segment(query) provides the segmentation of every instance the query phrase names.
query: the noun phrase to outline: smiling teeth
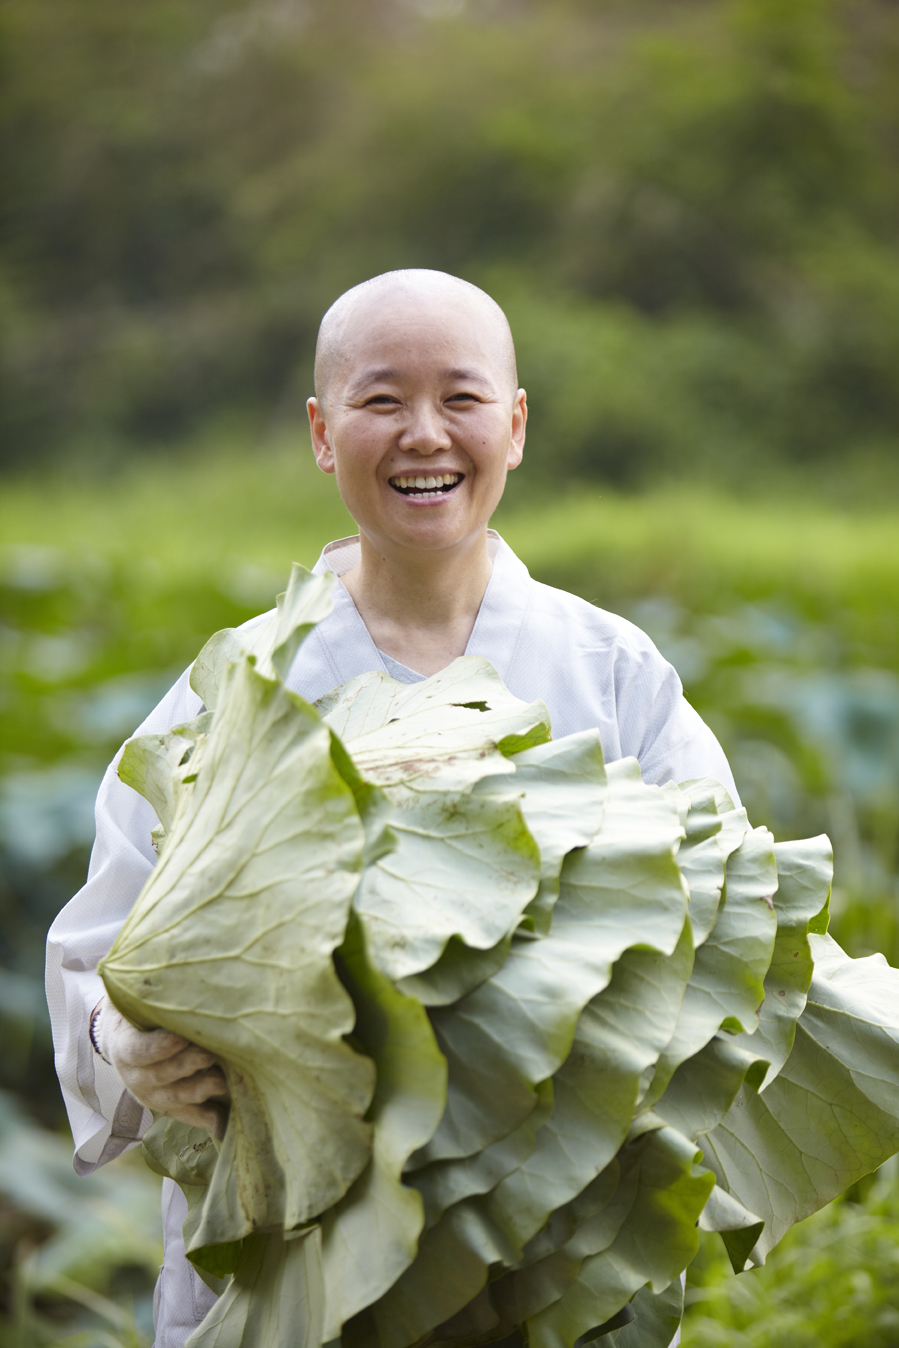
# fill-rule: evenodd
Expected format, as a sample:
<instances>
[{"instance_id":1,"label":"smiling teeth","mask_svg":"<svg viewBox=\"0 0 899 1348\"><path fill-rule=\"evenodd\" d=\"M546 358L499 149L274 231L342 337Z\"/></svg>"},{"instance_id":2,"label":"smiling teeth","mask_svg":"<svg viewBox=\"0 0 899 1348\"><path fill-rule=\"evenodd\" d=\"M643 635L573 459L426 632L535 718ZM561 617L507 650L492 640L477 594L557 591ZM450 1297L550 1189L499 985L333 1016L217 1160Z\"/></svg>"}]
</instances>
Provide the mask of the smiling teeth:
<instances>
[{"instance_id":1,"label":"smiling teeth","mask_svg":"<svg viewBox=\"0 0 899 1348\"><path fill-rule=\"evenodd\" d=\"M457 473L450 473L436 476L418 476L414 477L400 476L391 480L394 485L402 489L412 489L418 492L432 492L442 487L455 485L460 479L461 475Z\"/></svg>"}]
</instances>

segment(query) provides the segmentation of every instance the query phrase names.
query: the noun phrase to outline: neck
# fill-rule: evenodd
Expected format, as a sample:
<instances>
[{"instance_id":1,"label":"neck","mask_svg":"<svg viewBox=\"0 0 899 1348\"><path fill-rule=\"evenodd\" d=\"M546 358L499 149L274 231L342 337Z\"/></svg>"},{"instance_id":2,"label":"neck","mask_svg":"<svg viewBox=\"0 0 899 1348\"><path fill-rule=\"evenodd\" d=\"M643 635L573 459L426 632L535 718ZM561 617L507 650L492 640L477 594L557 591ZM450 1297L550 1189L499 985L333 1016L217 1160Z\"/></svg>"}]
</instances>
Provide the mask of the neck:
<instances>
[{"instance_id":1,"label":"neck","mask_svg":"<svg viewBox=\"0 0 899 1348\"><path fill-rule=\"evenodd\" d=\"M427 676L434 674L465 652L492 570L485 530L461 548L433 553L408 553L386 556L364 533L360 533L361 562L341 577L377 647L395 660Z\"/></svg>"}]
</instances>

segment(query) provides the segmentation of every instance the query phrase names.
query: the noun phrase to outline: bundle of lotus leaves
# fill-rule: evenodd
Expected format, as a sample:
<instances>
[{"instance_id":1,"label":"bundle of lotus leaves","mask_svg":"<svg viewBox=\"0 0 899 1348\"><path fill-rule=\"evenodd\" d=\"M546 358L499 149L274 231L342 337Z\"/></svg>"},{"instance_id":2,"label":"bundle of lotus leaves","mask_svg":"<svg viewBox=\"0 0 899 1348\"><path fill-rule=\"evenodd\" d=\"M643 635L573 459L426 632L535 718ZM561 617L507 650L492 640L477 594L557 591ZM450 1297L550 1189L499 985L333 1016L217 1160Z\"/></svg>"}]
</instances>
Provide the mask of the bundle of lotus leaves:
<instances>
[{"instance_id":1,"label":"bundle of lotus leaves","mask_svg":"<svg viewBox=\"0 0 899 1348\"><path fill-rule=\"evenodd\" d=\"M119 775L154 805L159 862L100 970L112 1000L137 1026L171 1029L218 1055L231 1093L223 1140L160 1116L143 1141L149 1165L182 1186L189 1204L184 1236L189 1258L219 1297L189 1348L468 1346L507 1339L537 1348L570 1348L585 1335L629 1348L668 1345L682 1316L681 1274L698 1250L697 1226L720 1233L737 1272L762 1262L788 1229L899 1150L899 974L880 957L852 960L826 934L832 858L827 838L775 844L713 780L647 786L633 758L605 766L595 730L552 741L546 707L513 698L488 661L466 656L420 684L404 685L376 672L358 677L310 706L283 683L301 640L329 610L332 579L296 568L274 614L249 630L217 633L194 664L191 682L207 708L194 722L128 742Z\"/></svg>"}]
</instances>

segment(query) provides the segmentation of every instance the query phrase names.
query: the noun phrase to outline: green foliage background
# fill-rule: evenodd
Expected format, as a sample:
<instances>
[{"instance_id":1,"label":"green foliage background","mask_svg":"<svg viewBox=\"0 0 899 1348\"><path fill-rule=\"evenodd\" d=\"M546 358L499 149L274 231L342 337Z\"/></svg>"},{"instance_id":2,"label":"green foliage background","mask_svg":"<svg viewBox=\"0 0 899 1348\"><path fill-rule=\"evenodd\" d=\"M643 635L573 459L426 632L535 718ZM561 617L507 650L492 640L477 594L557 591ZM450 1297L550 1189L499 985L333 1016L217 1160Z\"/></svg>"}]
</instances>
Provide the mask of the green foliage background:
<instances>
[{"instance_id":1,"label":"green foliage background","mask_svg":"<svg viewBox=\"0 0 899 1348\"><path fill-rule=\"evenodd\" d=\"M269 607L294 558L310 565L324 542L353 529L329 480L316 472L305 440L286 439L262 452L234 440L137 464L105 487L68 481L8 482L0 503L3 703L0 707L0 840L2 851L0 1016L6 1046L0 1085L52 1128L61 1122L39 977L45 926L81 881L92 835L91 801L105 762L212 631ZM899 549L899 511L867 509L853 514L793 496L766 504L684 484L638 497L580 490L536 504L504 505L495 522L537 576L630 616L650 630L681 672L693 701L723 739L752 819L768 822L781 838L829 831L837 842L833 933L855 955L880 949L899 962ZM78 1344L127 1343L128 1295L138 1292L136 1332L147 1333L154 1219L149 1205L137 1241L134 1201L107 1170L98 1176L99 1194L70 1173L67 1144L28 1125L6 1133L0 1116L0 1189L9 1203L0 1230L9 1276L10 1321L0 1321L0 1344L61 1343L56 1320L87 1335ZM891 1345L899 1314L896 1274L899 1186L892 1170L793 1232L765 1269L734 1280L713 1238L704 1241L685 1345L854 1344ZM39 1262L57 1210L86 1222L100 1202L108 1256L88 1263ZM132 1243L122 1249L109 1239L108 1224L117 1230L116 1197L126 1204ZM23 1159L23 1135L47 1149ZM46 1196L48 1169L61 1190Z\"/></svg>"},{"instance_id":2,"label":"green foliage background","mask_svg":"<svg viewBox=\"0 0 899 1348\"><path fill-rule=\"evenodd\" d=\"M828 830L836 844L835 935L855 956L878 948L899 963L899 335L899 10L888 0L198 0L191 1L1 0L0 138L5 193L0 218L0 722L0 1346L146 1344L158 1231L153 1180L125 1163L85 1182L71 1174L40 981L45 928L82 881L92 833L91 800L106 761L212 632L269 606L293 559L311 563L323 542L354 529L327 481L313 471L300 427L318 318L342 289L381 269L412 264L449 269L485 286L508 308L531 406L527 457L495 522L537 576L633 618L655 638L726 747L751 816L785 838ZM735 1280L710 1242L696 1268L685 1345L893 1345L899 1336L899 1186L892 1171L792 1232L766 1269Z\"/></svg>"},{"instance_id":3,"label":"green foliage background","mask_svg":"<svg viewBox=\"0 0 899 1348\"><path fill-rule=\"evenodd\" d=\"M690 471L733 484L790 466L824 466L844 486L899 473L898 83L899 15L888 0L345 0L147 0L136 8L105 0L5 0L2 10L5 197L0 252L6 464L73 452L104 464L240 414L257 433L301 416L318 318L342 289L378 271L410 264L448 269L487 286L509 310L532 403L531 481L565 475L638 485Z\"/></svg>"}]
</instances>

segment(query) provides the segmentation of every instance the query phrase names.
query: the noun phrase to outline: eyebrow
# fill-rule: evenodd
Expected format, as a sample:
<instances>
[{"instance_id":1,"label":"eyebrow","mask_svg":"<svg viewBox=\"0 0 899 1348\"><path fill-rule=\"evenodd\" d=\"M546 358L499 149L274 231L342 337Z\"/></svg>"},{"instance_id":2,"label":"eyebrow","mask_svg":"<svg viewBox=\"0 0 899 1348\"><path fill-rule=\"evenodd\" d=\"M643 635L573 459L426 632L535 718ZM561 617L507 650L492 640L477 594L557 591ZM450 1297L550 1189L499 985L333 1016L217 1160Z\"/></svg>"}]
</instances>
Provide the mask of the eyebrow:
<instances>
[{"instance_id":1,"label":"eyebrow","mask_svg":"<svg viewBox=\"0 0 899 1348\"><path fill-rule=\"evenodd\" d=\"M447 378L458 380L462 382L476 382L483 385L490 384L491 381L475 369L463 368L454 368L444 372Z\"/></svg>"},{"instance_id":2,"label":"eyebrow","mask_svg":"<svg viewBox=\"0 0 899 1348\"><path fill-rule=\"evenodd\" d=\"M391 367L374 367L365 371L350 384L349 393L354 394L373 383L388 382L399 377L399 372ZM484 387L492 387L492 381L487 377L475 369L464 367L454 367L443 372L443 377L455 381L477 383Z\"/></svg>"},{"instance_id":3,"label":"eyebrow","mask_svg":"<svg viewBox=\"0 0 899 1348\"><path fill-rule=\"evenodd\" d=\"M386 382L397 377L397 371L389 367L375 367L364 371L351 385L352 390L359 388L371 383Z\"/></svg>"}]
</instances>

